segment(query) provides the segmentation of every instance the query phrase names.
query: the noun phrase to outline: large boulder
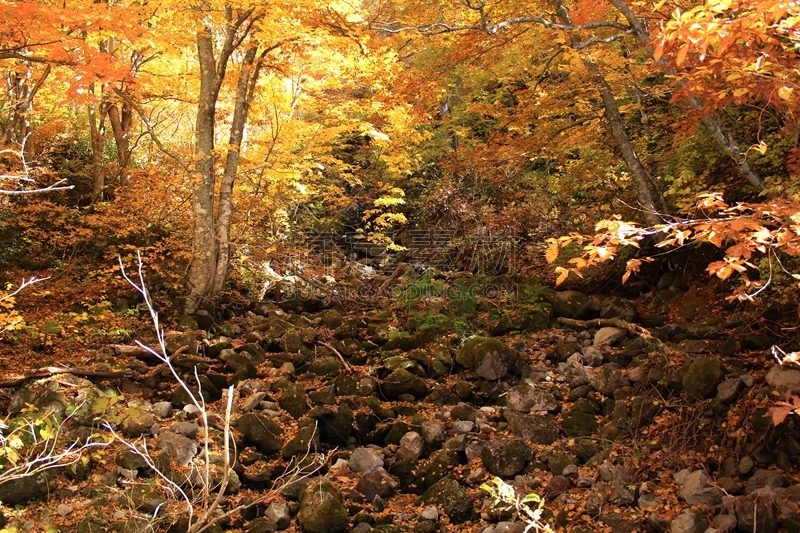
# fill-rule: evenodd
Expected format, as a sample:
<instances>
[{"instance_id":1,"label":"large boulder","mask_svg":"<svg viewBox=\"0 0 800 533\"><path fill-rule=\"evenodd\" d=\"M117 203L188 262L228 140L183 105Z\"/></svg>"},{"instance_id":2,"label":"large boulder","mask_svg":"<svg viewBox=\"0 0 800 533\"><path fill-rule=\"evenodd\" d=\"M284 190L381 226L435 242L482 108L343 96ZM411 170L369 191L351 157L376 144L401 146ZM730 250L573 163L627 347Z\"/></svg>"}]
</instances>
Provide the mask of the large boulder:
<instances>
[{"instance_id":1,"label":"large boulder","mask_svg":"<svg viewBox=\"0 0 800 533\"><path fill-rule=\"evenodd\" d=\"M615 391L629 384L627 380L622 374L621 370L616 364L604 364L595 370L586 368L586 377L590 385L599 392L608 396L612 396Z\"/></svg>"},{"instance_id":2,"label":"large boulder","mask_svg":"<svg viewBox=\"0 0 800 533\"><path fill-rule=\"evenodd\" d=\"M244 436L245 440L256 447L260 452L268 455L280 451L283 446L283 442L280 437L283 432L279 426L269 417L258 414L250 413L246 413L238 419L238 428Z\"/></svg>"},{"instance_id":3,"label":"large boulder","mask_svg":"<svg viewBox=\"0 0 800 533\"><path fill-rule=\"evenodd\" d=\"M560 408L560 404L551 393L536 387L528 381L524 381L510 390L506 395L508 408L525 413L546 411L551 412L557 412Z\"/></svg>"},{"instance_id":4,"label":"large boulder","mask_svg":"<svg viewBox=\"0 0 800 533\"><path fill-rule=\"evenodd\" d=\"M701 400L710 399L716 395L718 386L722 381L724 370L722 363L717 358L704 358L696 361L691 364L686 371L682 379L683 390L692 398Z\"/></svg>"},{"instance_id":5,"label":"large boulder","mask_svg":"<svg viewBox=\"0 0 800 533\"><path fill-rule=\"evenodd\" d=\"M590 299L587 295L578 291L570 290L554 292L550 294L549 298L552 308L552 316L557 317L576 318L581 319L586 318L593 311Z\"/></svg>"},{"instance_id":6,"label":"large boulder","mask_svg":"<svg viewBox=\"0 0 800 533\"><path fill-rule=\"evenodd\" d=\"M627 322L635 322L638 318L638 313L632 302L623 298L615 297L609 297L601 303L600 310L601 318L619 318Z\"/></svg>"},{"instance_id":7,"label":"large boulder","mask_svg":"<svg viewBox=\"0 0 800 533\"><path fill-rule=\"evenodd\" d=\"M497 380L505 376L518 357L517 351L505 344L502 340L495 338L473 337L468 339L456 355L456 361L467 369L472 369L481 378L492 381Z\"/></svg>"},{"instance_id":8,"label":"large boulder","mask_svg":"<svg viewBox=\"0 0 800 533\"><path fill-rule=\"evenodd\" d=\"M504 418L508 422L509 430L514 434L526 440L530 440L535 443L549 445L556 441L560 435L560 430L552 420L546 416L522 414L509 409L504 411Z\"/></svg>"},{"instance_id":9,"label":"large boulder","mask_svg":"<svg viewBox=\"0 0 800 533\"><path fill-rule=\"evenodd\" d=\"M769 385L783 395L790 392L800 393L800 369L782 365L775 365L767 372L765 379Z\"/></svg>"},{"instance_id":10,"label":"large boulder","mask_svg":"<svg viewBox=\"0 0 800 533\"><path fill-rule=\"evenodd\" d=\"M348 512L342 503L341 495L327 478L319 478L307 484L300 497L300 506L298 517L301 529L305 533L338 533L346 530L349 522Z\"/></svg>"},{"instance_id":11,"label":"large boulder","mask_svg":"<svg viewBox=\"0 0 800 533\"><path fill-rule=\"evenodd\" d=\"M503 478L510 478L520 473L524 468L530 453L530 448L521 440L511 440L505 441L497 439L487 441L481 449L481 459L490 474Z\"/></svg>"},{"instance_id":12,"label":"large boulder","mask_svg":"<svg viewBox=\"0 0 800 533\"><path fill-rule=\"evenodd\" d=\"M446 477L432 486L417 500L416 505L434 505L441 511L445 513L453 524L459 524L475 518L475 512L473 508L473 500L460 484L454 479Z\"/></svg>"},{"instance_id":13,"label":"large boulder","mask_svg":"<svg viewBox=\"0 0 800 533\"><path fill-rule=\"evenodd\" d=\"M426 395L428 390L425 381L409 372L403 368L397 368L382 381L381 390L386 399L395 400L402 394L408 394L416 398L420 398Z\"/></svg>"},{"instance_id":14,"label":"large boulder","mask_svg":"<svg viewBox=\"0 0 800 533\"><path fill-rule=\"evenodd\" d=\"M698 470L687 475L684 480L678 495L691 505L695 505L700 504L708 506L715 506L721 504L724 493L721 489L711 483L709 476L703 470Z\"/></svg>"}]
</instances>

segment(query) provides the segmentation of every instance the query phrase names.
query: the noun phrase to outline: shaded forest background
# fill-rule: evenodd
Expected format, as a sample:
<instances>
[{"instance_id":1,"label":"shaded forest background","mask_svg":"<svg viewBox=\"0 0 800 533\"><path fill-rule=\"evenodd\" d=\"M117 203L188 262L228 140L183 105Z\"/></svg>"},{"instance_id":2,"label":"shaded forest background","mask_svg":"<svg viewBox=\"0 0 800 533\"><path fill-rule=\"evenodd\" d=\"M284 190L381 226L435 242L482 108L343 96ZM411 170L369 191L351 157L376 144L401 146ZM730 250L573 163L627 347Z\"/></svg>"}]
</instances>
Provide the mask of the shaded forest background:
<instances>
[{"instance_id":1,"label":"shaded forest background","mask_svg":"<svg viewBox=\"0 0 800 533\"><path fill-rule=\"evenodd\" d=\"M729 288L744 300L777 280L784 303L794 299L798 231L797 8L787 3L717 0L700 4L581 0L573 2L392 2L164 3L3 2L0 53L6 87L2 111L4 183L0 258L5 283L18 283L20 269L47 276L69 269L97 287L92 306L120 282L115 257L128 262L139 249L156 277L153 287L183 310L197 311L232 286L256 297L270 274L301 275L310 262L300 256L319 249L319 235L331 235L345 259L352 253L407 254L415 230L446 236L451 269L476 271L475 254L503 254L503 246L486 253L486 243L513 243L514 255L498 272L557 279L613 258L616 263L588 280L589 286L636 273L643 265L631 245L661 229L659 254L697 242L711 242L722 251L692 255L720 279L738 278Z\"/></svg>"}]
</instances>

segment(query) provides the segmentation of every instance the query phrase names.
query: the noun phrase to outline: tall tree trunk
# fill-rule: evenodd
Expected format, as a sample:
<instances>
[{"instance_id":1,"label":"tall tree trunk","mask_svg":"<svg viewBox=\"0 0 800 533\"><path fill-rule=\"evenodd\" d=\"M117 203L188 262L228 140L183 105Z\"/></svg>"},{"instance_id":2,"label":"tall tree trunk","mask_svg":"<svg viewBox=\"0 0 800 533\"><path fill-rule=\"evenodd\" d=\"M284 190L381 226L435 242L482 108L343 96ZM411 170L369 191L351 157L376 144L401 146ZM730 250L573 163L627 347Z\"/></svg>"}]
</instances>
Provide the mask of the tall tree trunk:
<instances>
[{"instance_id":1,"label":"tall tree trunk","mask_svg":"<svg viewBox=\"0 0 800 533\"><path fill-rule=\"evenodd\" d=\"M236 97L229 139L229 145L226 157L224 172L221 179L216 223L218 250L218 258L212 292L216 294L222 291L228 272L231 254L230 232L233 207L233 187L237 173L244 130L258 77L260 72L260 62L254 65L257 51L257 47L253 46L247 50L243 59L236 91Z\"/></svg>"},{"instance_id":2,"label":"tall tree trunk","mask_svg":"<svg viewBox=\"0 0 800 533\"><path fill-rule=\"evenodd\" d=\"M200 70L200 89L196 122L195 163L196 178L193 187L193 200L194 224L191 262L188 274L188 283L190 292L186 305L186 312L196 312L205 297L210 296L217 269L217 254L218 246L214 224L215 157L214 152L215 112L221 81L218 75L213 46L213 36L210 30L202 30L197 37L197 45Z\"/></svg>"},{"instance_id":3,"label":"tall tree trunk","mask_svg":"<svg viewBox=\"0 0 800 533\"><path fill-rule=\"evenodd\" d=\"M105 128L106 102L105 98L101 98L100 104L90 103L88 107L88 115L90 126L90 137L92 152L92 167L93 185L91 197L91 203L94 204L102 201L105 184L105 173L103 159L105 144Z\"/></svg>"},{"instance_id":4,"label":"tall tree trunk","mask_svg":"<svg viewBox=\"0 0 800 533\"><path fill-rule=\"evenodd\" d=\"M118 104L109 103L107 112L112 131L117 149L117 160L121 176L123 175L123 171L130 163L131 152L129 135L132 127L132 111L128 103L122 102L118 108Z\"/></svg>"},{"instance_id":5,"label":"tall tree trunk","mask_svg":"<svg viewBox=\"0 0 800 533\"><path fill-rule=\"evenodd\" d=\"M657 191L646 169L639 158L626 131L623 118L619 111L619 106L607 81L594 61L588 55L582 54L582 61L591 75L595 85L599 91L612 137L613 137L637 188L638 200L647 223L652 225L663 222L657 213L665 211L665 204L662 197ZM562 24L572 26L572 21L567 9L560 0L552 0L558 19ZM574 33L570 36L573 47L580 43L579 37Z\"/></svg>"},{"instance_id":6,"label":"tall tree trunk","mask_svg":"<svg viewBox=\"0 0 800 533\"><path fill-rule=\"evenodd\" d=\"M703 122L709 130L718 146L736 162L742 175L752 185L759 190L765 189L766 185L757 172L751 167L745 155L739 147L732 135L713 114L702 117ZM641 45L645 47L652 57L653 50L650 40L650 34L644 21L636 16L632 9L622 0L608 0L612 5L624 16L633 30L634 35ZM695 109L702 110L702 103L695 98L691 98L690 105Z\"/></svg>"}]
</instances>

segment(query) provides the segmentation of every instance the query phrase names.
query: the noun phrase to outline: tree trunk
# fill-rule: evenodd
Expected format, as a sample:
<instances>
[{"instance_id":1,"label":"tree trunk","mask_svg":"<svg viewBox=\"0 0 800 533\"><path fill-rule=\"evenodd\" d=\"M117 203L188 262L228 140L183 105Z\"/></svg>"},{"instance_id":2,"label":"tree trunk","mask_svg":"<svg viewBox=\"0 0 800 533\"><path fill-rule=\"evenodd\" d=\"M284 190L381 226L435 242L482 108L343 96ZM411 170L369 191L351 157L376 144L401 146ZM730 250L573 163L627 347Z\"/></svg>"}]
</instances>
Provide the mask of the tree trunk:
<instances>
[{"instance_id":1,"label":"tree trunk","mask_svg":"<svg viewBox=\"0 0 800 533\"><path fill-rule=\"evenodd\" d=\"M600 93L610 130L637 188L638 200L646 221L651 225L663 222L657 213L665 211L665 206L662 196L656 191L653 183L647 171L635 151L625 128L623 119L619 111L618 104L608 83L596 64L589 56L584 54L581 59L590 73L594 82ZM561 0L552 0L559 20L562 24L572 26L572 21L568 11ZM570 36L573 47L581 42L579 37L574 33Z\"/></svg>"},{"instance_id":2,"label":"tree trunk","mask_svg":"<svg viewBox=\"0 0 800 533\"><path fill-rule=\"evenodd\" d=\"M112 131L117 149L117 161L121 171L127 167L130 161L131 153L129 136L132 126L132 111L128 103L122 102L119 107L115 104L109 103L107 112Z\"/></svg>"},{"instance_id":3,"label":"tree trunk","mask_svg":"<svg viewBox=\"0 0 800 533\"><path fill-rule=\"evenodd\" d=\"M216 223L218 251L217 265L212 292L216 294L222 291L227 277L231 255L230 234L233 205L233 187L237 173L244 130L260 69L260 65L254 65L257 50L257 46L251 46L244 55L236 90L236 97L229 139L229 144L224 171L220 185L218 209Z\"/></svg>"},{"instance_id":4,"label":"tree trunk","mask_svg":"<svg viewBox=\"0 0 800 533\"><path fill-rule=\"evenodd\" d=\"M197 44L200 72L200 89L196 122L195 163L196 178L193 188L193 203L194 222L192 252L192 257L188 275L188 284L190 292L186 305L186 312L195 312L199 307L203 299L211 295L217 267L217 255L218 245L215 233L214 217L215 159L214 152L215 112L221 81L218 75L213 50L213 37L210 30L204 30L198 33Z\"/></svg>"},{"instance_id":5,"label":"tree trunk","mask_svg":"<svg viewBox=\"0 0 800 533\"><path fill-rule=\"evenodd\" d=\"M727 154L735 160L743 177L747 179L749 183L759 190L764 190L766 186L762 179L750 165L745 156L733 138L732 134L725 130L724 126L712 115L702 117L703 122L709 130L719 147ZM650 42L650 34L644 21L636 16L632 9L622 0L608 0L625 18L631 27L636 38L648 51L652 57L653 48ZM690 105L697 110L702 110L702 103L695 98L690 98Z\"/></svg>"},{"instance_id":6,"label":"tree trunk","mask_svg":"<svg viewBox=\"0 0 800 533\"><path fill-rule=\"evenodd\" d=\"M90 103L88 107L88 116L90 124L90 136L92 152L92 167L93 185L91 197L91 203L94 204L102 201L105 184L105 175L103 159L105 143L105 125L106 103L105 98L102 98L99 104Z\"/></svg>"}]
</instances>

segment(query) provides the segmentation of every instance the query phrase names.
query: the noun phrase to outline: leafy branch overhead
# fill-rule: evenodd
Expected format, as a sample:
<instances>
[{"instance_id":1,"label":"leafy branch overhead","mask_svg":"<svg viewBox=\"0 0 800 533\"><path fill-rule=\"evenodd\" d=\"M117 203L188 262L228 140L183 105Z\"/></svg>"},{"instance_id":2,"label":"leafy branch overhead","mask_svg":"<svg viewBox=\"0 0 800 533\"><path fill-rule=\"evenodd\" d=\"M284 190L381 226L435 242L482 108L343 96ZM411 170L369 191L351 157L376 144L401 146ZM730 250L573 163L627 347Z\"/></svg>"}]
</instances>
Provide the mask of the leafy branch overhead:
<instances>
[{"instance_id":1,"label":"leafy branch overhead","mask_svg":"<svg viewBox=\"0 0 800 533\"><path fill-rule=\"evenodd\" d=\"M732 206L724 202L719 194L701 195L696 208L697 218L678 219L650 227L642 227L633 222L623 222L619 216L597 222L595 236L576 234L549 239L550 245L546 253L547 262L553 263L559 255L559 250L574 242L583 246L583 255L568 260L574 267L556 267L557 284L563 283L572 272L581 277L581 270L615 259L622 248L628 246L639 248L645 239L658 238L654 248L669 251L700 243L710 243L724 251L724 258L708 264L706 271L724 281L735 274L740 274L741 284L734 292L731 298L749 300L767 288L772 281L773 271L781 271L800 283L800 274L786 269L782 258L800 256L800 211L796 202L777 200L761 203L738 203ZM653 256L628 260L622 279L623 283L640 270L642 262L653 261ZM768 265L765 279L749 279L748 272L758 274L762 267L756 263L763 257Z\"/></svg>"}]
</instances>

